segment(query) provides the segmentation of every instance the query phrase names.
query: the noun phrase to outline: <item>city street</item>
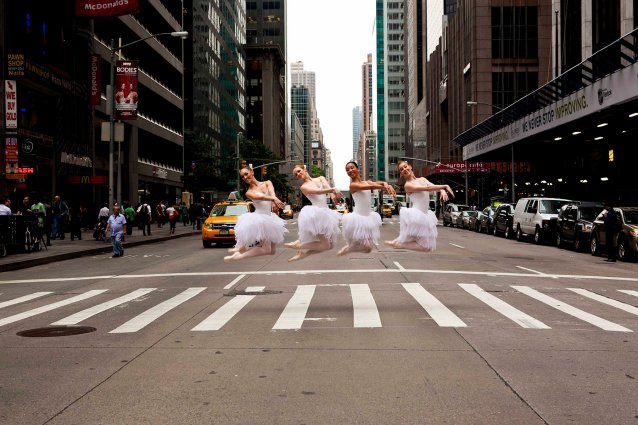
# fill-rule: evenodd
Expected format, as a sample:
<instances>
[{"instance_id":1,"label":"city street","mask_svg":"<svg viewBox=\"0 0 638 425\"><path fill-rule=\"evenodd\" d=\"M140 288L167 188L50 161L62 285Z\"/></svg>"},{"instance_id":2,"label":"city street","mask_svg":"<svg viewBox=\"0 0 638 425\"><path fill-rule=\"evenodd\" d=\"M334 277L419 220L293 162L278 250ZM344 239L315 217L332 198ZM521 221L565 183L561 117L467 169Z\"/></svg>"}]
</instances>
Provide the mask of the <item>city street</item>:
<instances>
[{"instance_id":1,"label":"city street","mask_svg":"<svg viewBox=\"0 0 638 425\"><path fill-rule=\"evenodd\" d=\"M371 253L337 257L336 249L289 264L295 251L280 247L275 255L225 265L226 247L203 248L199 235L127 248L122 259L103 253L0 274L0 424L344 424L638 424L638 263L606 263L603 257L439 226L438 248L433 254L396 250L381 245ZM398 218L384 219L382 239L393 239L399 231ZM288 223L287 242L297 235L296 217ZM41 336L52 326L64 328L50 337ZM35 330L36 337L19 336L20 331ZM59 335L84 330L89 332L72 335Z\"/></svg>"}]
</instances>

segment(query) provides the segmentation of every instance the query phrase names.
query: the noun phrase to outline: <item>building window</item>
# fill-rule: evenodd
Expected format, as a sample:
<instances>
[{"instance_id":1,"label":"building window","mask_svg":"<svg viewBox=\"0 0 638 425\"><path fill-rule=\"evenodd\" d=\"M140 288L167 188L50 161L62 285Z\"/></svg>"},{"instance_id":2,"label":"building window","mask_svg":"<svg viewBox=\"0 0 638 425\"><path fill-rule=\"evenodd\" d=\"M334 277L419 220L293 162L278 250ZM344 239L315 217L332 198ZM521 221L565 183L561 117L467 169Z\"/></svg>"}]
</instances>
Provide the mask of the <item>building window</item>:
<instances>
[{"instance_id":1,"label":"building window","mask_svg":"<svg viewBox=\"0 0 638 425\"><path fill-rule=\"evenodd\" d=\"M502 73L492 73L492 104L494 107L492 113L497 113L501 109L510 105L538 88L538 72L504 72Z\"/></svg>"},{"instance_id":2,"label":"building window","mask_svg":"<svg viewBox=\"0 0 638 425\"><path fill-rule=\"evenodd\" d=\"M538 35L537 18L538 8L534 6L522 7L508 7L501 6L492 8L492 58L498 59L535 58L538 56Z\"/></svg>"},{"instance_id":3,"label":"building window","mask_svg":"<svg viewBox=\"0 0 638 425\"><path fill-rule=\"evenodd\" d=\"M249 10L256 10L257 8L257 2L255 1L247 1L246 4L246 9Z\"/></svg>"}]
</instances>

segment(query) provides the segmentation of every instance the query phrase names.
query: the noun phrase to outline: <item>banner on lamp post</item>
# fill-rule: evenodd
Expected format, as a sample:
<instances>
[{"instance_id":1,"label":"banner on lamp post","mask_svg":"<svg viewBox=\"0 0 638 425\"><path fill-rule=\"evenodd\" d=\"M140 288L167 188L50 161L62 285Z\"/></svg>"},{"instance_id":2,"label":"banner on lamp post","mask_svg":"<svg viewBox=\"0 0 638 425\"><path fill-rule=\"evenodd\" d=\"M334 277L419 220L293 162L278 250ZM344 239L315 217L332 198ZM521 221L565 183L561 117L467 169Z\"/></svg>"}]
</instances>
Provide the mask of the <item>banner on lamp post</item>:
<instances>
[{"instance_id":1,"label":"banner on lamp post","mask_svg":"<svg viewBox=\"0 0 638 425\"><path fill-rule=\"evenodd\" d=\"M121 120L136 120L137 114L138 94L137 90L138 82L138 61L116 61L115 86L115 93L114 97L115 105L115 118Z\"/></svg>"},{"instance_id":2,"label":"banner on lamp post","mask_svg":"<svg viewBox=\"0 0 638 425\"><path fill-rule=\"evenodd\" d=\"M139 10L139 4L138 0L76 0L76 16L81 17L95 18L96 17L110 17L134 13Z\"/></svg>"},{"instance_id":3,"label":"banner on lamp post","mask_svg":"<svg viewBox=\"0 0 638 425\"><path fill-rule=\"evenodd\" d=\"M101 56L97 54L92 54L90 58L90 106L99 106L101 103Z\"/></svg>"},{"instance_id":4,"label":"banner on lamp post","mask_svg":"<svg viewBox=\"0 0 638 425\"><path fill-rule=\"evenodd\" d=\"M5 174L11 174L18 173L18 139L15 137L6 137L5 142Z\"/></svg>"}]
</instances>

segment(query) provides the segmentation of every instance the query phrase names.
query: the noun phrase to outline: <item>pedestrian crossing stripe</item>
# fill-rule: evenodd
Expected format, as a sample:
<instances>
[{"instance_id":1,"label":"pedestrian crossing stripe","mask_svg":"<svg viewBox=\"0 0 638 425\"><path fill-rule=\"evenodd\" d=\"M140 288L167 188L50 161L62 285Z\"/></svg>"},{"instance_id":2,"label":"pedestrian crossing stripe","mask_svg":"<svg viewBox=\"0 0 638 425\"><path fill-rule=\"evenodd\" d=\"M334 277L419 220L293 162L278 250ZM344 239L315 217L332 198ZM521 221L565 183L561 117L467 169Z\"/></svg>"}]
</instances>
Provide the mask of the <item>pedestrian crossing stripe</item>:
<instances>
[{"instance_id":1,"label":"pedestrian crossing stripe","mask_svg":"<svg viewBox=\"0 0 638 425\"><path fill-rule=\"evenodd\" d=\"M300 330L306 322L319 319L306 317L317 287L321 285L299 285L271 329L276 330ZM458 283L459 287L500 314L526 329L551 329L548 325L509 304L498 297L487 292L475 284ZM575 318L607 331L622 332L632 332L632 330L577 308L527 286L511 285L520 294L525 295ZM185 302L209 288L203 287L194 287L185 290L177 295L150 308L109 332L113 334L137 332ZM440 327L467 327L466 323L419 283L400 283L406 292L421 306ZM381 317L369 284L341 284L349 287L353 311L353 327L358 328L377 328L382 327ZM264 292L265 286L247 287L244 294L235 296L190 330L194 331L216 331L222 329L260 293ZM74 325L103 312L146 296L157 288L140 288L130 293L85 309L50 324L53 325ZM108 290L89 290L88 292L0 319L0 327L85 300L101 294ZM634 315L638 315L638 307L580 288L566 288L570 291L580 296ZM37 292L0 303L0 308L11 306L40 298L54 292ZM627 295L638 297L638 291L630 290L617 290Z\"/></svg>"}]
</instances>

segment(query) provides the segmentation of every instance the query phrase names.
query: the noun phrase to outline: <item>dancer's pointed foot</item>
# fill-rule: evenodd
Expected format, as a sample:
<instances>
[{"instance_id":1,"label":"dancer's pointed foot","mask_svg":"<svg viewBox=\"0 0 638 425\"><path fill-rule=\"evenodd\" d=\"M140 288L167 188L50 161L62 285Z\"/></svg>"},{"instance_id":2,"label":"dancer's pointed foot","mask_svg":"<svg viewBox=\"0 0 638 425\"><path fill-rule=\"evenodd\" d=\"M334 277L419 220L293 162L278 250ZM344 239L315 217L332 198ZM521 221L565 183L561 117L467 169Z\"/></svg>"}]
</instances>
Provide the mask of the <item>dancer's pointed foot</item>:
<instances>
[{"instance_id":1,"label":"dancer's pointed foot","mask_svg":"<svg viewBox=\"0 0 638 425\"><path fill-rule=\"evenodd\" d=\"M285 247L296 249L299 249L301 245L299 240L296 241L287 243L284 244Z\"/></svg>"},{"instance_id":2,"label":"dancer's pointed foot","mask_svg":"<svg viewBox=\"0 0 638 425\"><path fill-rule=\"evenodd\" d=\"M289 262L293 262L304 258L309 255L307 251L298 251L297 254L289 259L288 260Z\"/></svg>"},{"instance_id":3,"label":"dancer's pointed foot","mask_svg":"<svg viewBox=\"0 0 638 425\"><path fill-rule=\"evenodd\" d=\"M237 261L239 260L240 253L239 252L235 252L234 254L229 256L225 256L223 260L227 263Z\"/></svg>"},{"instance_id":4,"label":"dancer's pointed foot","mask_svg":"<svg viewBox=\"0 0 638 425\"><path fill-rule=\"evenodd\" d=\"M345 255L348 251L349 245L347 245L343 247L337 252L337 256L341 256Z\"/></svg>"},{"instance_id":5,"label":"dancer's pointed foot","mask_svg":"<svg viewBox=\"0 0 638 425\"><path fill-rule=\"evenodd\" d=\"M238 252L239 252L239 248L238 247L234 247L229 249L228 248L228 253L230 254L234 254Z\"/></svg>"},{"instance_id":6,"label":"dancer's pointed foot","mask_svg":"<svg viewBox=\"0 0 638 425\"><path fill-rule=\"evenodd\" d=\"M396 248L397 247L396 242L397 241L394 240L390 241L384 241L385 244L394 248Z\"/></svg>"}]
</instances>

